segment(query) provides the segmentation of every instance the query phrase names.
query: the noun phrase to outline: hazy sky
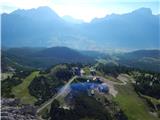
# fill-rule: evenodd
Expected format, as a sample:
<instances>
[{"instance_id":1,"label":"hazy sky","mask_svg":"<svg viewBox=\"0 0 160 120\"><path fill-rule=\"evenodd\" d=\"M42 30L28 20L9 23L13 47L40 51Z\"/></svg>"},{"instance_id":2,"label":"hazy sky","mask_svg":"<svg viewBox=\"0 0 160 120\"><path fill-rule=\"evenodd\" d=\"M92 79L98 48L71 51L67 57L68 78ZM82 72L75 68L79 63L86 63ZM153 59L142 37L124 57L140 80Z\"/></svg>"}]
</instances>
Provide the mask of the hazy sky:
<instances>
[{"instance_id":1,"label":"hazy sky","mask_svg":"<svg viewBox=\"0 0 160 120\"><path fill-rule=\"evenodd\" d=\"M143 7L151 8L152 12L155 14L159 14L160 12L160 0L0 0L1 10L0 8L0 13L7 12L7 13L11 12L16 9L20 8L21 9L25 9L36 8L40 6L47 6L51 7L54 11L58 13L59 16L69 15L73 17L78 19L82 19L87 22L96 17L103 17L107 15L107 14L116 13L120 14L130 12L136 9Z\"/></svg>"}]
</instances>

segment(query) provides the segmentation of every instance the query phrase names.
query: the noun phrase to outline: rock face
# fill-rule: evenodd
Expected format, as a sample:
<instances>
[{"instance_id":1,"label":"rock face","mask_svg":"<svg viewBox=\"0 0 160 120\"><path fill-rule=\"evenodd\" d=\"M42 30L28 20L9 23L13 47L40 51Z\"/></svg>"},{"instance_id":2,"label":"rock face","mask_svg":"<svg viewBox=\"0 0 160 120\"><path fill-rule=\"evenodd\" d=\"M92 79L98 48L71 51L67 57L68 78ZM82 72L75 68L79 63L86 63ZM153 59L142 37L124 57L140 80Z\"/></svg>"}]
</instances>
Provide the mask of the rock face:
<instances>
[{"instance_id":1,"label":"rock face","mask_svg":"<svg viewBox=\"0 0 160 120\"><path fill-rule=\"evenodd\" d=\"M24 105L20 103L20 100L16 99L10 99L2 98L1 101L1 106L2 104L1 111L1 120L38 120L38 119L36 115L36 108L34 106L28 105Z\"/></svg>"}]
</instances>

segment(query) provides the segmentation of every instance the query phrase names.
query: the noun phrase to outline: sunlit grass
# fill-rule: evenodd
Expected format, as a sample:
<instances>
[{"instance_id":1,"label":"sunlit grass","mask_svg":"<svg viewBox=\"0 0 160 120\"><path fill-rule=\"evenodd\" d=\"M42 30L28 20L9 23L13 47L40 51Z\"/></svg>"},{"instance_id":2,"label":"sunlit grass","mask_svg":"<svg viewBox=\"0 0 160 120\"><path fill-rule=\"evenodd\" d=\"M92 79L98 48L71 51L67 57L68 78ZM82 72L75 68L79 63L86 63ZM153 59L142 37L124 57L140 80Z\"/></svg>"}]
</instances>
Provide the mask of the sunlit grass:
<instances>
[{"instance_id":1,"label":"sunlit grass","mask_svg":"<svg viewBox=\"0 0 160 120\"><path fill-rule=\"evenodd\" d=\"M147 105L144 100L140 98L134 90L133 86L130 84L125 85L127 86L116 86L118 90L118 94L115 99L116 103L117 101L118 103L122 109L128 117L129 120L158 120L158 118L156 118L149 113L149 109Z\"/></svg>"},{"instance_id":2,"label":"sunlit grass","mask_svg":"<svg viewBox=\"0 0 160 120\"><path fill-rule=\"evenodd\" d=\"M29 92L28 87L33 79L36 77L34 76L36 76L40 73L37 71L32 73L24 79L22 83L12 89L12 93L16 96L14 97L21 99L22 103L29 104L34 104L37 100L35 97L31 96Z\"/></svg>"}]
</instances>

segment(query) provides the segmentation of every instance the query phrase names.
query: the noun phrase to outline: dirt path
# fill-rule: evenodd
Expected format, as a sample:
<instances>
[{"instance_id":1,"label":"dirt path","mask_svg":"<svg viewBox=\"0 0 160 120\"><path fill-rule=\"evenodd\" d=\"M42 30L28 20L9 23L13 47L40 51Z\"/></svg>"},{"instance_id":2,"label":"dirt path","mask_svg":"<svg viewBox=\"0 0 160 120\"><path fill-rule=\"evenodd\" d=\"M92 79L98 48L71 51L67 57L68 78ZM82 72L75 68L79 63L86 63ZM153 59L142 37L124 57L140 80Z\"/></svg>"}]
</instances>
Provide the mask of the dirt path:
<instances>
[{"instance_id":1,"label":"dirt path","mask_svg":"<svg viewBox=\"0 0 160 120\"><path fill-rule=\"evenodd\" d=\"M103 81L103 82L107 84L109 88L109 94L110 94L115 97L116 96L118 92L115 88L114 85L116 84L121 85L121 83L111 81L105 78L100 76L95 76L99 78Z\"/></svg>"},{"instance_id":2,"label":"dirt path","mask_svg":"<svg viewBox=\"0 0 160 120\"><path fill-rule=\"evenodd\" d=\"M114 85L126 85L128 80L128 78L124 75L120 75L116 78L122 82L123 83L117 82L115 82L101 76L95 76L99 78L103 81L103 82L107 84L109 88L109 92L112 96L117 97L115 96L119 93L118 92L115 88Z\"/></svg>"},{"instance_id":3,"label":"dirt path","mask_svg":"<svg viewBox=\"0 0 160 120\"><path fill-rule=\"evenodd\" d=\"M63 96L67 95L70 91L70 85L75 79L76 78L78 77L76 76L74 76L74 77L70 79L68 83L66 83L62 89L55 95L49 100L40 106L37 110L37 114L42 113L40 112L44 110L42 109L44 109L50 105L51 105L52 102L59 97L63 95Z\"/></svg>"}]
</instances>

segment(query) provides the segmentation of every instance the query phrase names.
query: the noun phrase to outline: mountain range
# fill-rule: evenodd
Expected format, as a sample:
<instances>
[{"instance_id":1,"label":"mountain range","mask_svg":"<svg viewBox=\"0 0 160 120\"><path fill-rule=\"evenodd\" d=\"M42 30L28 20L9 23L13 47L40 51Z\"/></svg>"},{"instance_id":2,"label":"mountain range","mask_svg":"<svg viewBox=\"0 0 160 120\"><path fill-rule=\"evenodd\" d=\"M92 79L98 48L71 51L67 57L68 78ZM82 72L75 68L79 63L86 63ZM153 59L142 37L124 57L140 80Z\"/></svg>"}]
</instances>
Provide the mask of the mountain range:
<instances>
[{"instance_id":1,"label":"mountain range","mask_svg":"<svg viewBox=\"0 0 160 120\"><path fill-rule=\"evenodd\" d=\"M123 53L117 54L112 54L112 55L100 52L94 51L80 51L73 49L65 47L60 47L42 48L21 47L23 48L14 48L2 49L2 71L4 71L11 67L18 69L24 68L34 68L45 69L52 66L56 64L70 63L72 64L77 63L88 64L92 64L96 62L98 60L106 61L107 64L116 63L115 65L120 65L134 68L138 68L144 70L158 72L160 72L160 50L141 50Z\"/></svg>"},{"instance_id":2,"label":"mountain range","mask_svg":"<svg viewBox=\"0 0 160 120\"><path fill-rule=\"evenodd\" d=\"M2 70L8 68L6 67L11 66L14 68L16 65L16 68L20 66L23 66L29 68L38 68L42 69L50 67L56 64L65 63L81 63L85 64L88 63L92 63L96 61L91 57L84 54L76 50L65 47L60 47L42 48L35 48L27 47L23 47L21 48L13 48L2 50Z\"/></svg>"},{"instance_id":3,"label":"mountain range","mask_svg":"<svg viewBox=\"0 0 160 120\"><path fill-rule=\"evenodd\" d=\"M138 68L143 70L147 70L156 72L160 72L160 50L139 50L135 51L122 54L118 56L117 55L118 59L117 62L121 65L127 66L129 67Z\"/></svg>"},{"instance_id":4,"label":"mountain range","mask_svg":"<svg viewBox=\"0 0 160 120\"><path fill-rule=\"evenodd\" d=\"M49 7L40 7L36 9L24 10L18 9L9 14L5 13L1 15L2 27L2 46L7 47L47 47L60 46L64 46L76 49L87 50L95 50L118 49L144 49L159 48L159 41L160 39L158 35L160 34L159 29L160 26L159 21L159 15L154 15L149 8L141 8L129 13L118 15L120 14L114 14L108 15L103 18L94 18L91 22L87 23L80 21L79 22L70 17L66 17L70 22L61 17ZM76 21L79 24L75 24Z\"/></svg>"}]
</instances>

